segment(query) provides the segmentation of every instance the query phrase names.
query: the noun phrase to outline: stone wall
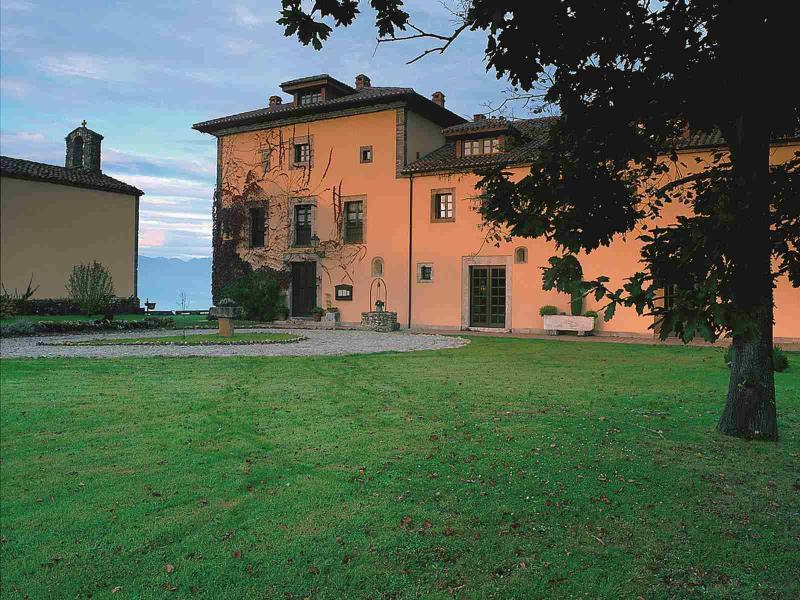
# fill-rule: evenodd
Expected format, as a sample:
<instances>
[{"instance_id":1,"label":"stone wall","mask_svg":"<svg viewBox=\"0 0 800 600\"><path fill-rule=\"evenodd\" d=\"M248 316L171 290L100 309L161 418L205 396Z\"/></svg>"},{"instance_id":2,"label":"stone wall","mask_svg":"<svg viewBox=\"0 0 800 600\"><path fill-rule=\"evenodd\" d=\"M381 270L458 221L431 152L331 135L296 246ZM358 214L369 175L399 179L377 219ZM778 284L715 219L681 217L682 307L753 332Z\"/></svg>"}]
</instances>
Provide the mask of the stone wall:
<instances>
[{"instance_id":1,"label":"stone wall","mask_svg":"<svg viewBox=\"0 0 800 600\"><path fill-rule=\"evenodd\" d=\"M379 312L371 311L373 312L363 312L361 322L362 328L376 331L387 332L399 330L399 326L396 312L383 311Z\"/></svg>"}]
</instances>

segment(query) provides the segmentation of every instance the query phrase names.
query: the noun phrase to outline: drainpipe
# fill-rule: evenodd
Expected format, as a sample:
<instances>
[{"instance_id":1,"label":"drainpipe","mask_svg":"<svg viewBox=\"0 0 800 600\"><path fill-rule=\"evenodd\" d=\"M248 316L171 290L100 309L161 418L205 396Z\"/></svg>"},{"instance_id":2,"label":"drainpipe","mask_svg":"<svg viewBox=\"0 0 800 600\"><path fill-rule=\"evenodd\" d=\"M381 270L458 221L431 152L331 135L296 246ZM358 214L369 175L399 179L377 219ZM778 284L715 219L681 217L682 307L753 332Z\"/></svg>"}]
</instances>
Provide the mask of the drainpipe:
<instances>
[{"instance_id":1,"label":"drainpipe","mask_svg":"<svg viewBox=\"0 0 800 600\"><path fill-rule=\"evenodd\" d=\"M413 270L412 254L413 230L413 174L410 174L409 179L409 235L408 258L408 328L411 329L412 319L412 292Z\"/></svg>"}]
</instances>

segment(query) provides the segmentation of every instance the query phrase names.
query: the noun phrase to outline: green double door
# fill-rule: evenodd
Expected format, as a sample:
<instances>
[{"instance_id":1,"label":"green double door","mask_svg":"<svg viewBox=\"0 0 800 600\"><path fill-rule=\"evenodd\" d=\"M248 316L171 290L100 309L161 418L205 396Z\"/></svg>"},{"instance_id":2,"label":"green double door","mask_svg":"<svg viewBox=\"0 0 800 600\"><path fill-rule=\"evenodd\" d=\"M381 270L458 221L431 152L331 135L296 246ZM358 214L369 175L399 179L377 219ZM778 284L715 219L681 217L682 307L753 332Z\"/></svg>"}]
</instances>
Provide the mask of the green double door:
<instances>
[{"instance_id":1,"label":"green double door","mask_svg":"<svg viewBox=\"0 0 800 600\"><path fill-rule=\"evenodd\" d=\"M506 300L506 266L470 266L470 327L505 328Z\"/></svg>"}]
</instances>

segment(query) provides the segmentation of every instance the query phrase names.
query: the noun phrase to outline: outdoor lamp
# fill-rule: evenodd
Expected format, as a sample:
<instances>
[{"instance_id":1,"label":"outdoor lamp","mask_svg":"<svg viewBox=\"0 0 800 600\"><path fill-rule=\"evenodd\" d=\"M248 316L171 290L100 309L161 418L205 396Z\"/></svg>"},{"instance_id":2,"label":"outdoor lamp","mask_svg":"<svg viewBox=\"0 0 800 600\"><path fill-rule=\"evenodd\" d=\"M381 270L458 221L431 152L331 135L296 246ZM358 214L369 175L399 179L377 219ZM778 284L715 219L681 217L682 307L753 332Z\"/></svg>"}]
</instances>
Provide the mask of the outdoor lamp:
<instances>
[{"instance_id":1,"label":"outdoor lamp","mask_svg":"<svg viewBox=\"0 0 800 600\"><path fill-rule=\"evenodd\" d=\"M320 241L320 239L315 233L310 239L311 246L314 251L318 249Z\"/></svg>"}]
</instances>

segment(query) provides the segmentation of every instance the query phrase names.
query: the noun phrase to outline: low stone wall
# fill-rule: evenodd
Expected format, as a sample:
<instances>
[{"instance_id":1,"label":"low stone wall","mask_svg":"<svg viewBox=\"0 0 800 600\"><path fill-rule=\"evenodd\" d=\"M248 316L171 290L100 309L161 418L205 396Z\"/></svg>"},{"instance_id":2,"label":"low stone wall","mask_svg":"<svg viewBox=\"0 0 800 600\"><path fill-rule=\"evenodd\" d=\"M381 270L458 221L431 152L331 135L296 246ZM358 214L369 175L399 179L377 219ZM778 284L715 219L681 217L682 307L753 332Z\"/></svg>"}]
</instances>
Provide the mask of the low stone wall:
<instances>
[{"instance_id":1,"label":"low stone wall","mask_svg":"<svg viewBox=\"0 0 800 600\"><path fill-rule=\"evenodd\" d=\"M371 311L373 312L362 312L362 318L361 323L363 328L375 331L387 332L399 330L399 326L396 312L383 311L379 312Z\"/></svg>"}]
</instances>

